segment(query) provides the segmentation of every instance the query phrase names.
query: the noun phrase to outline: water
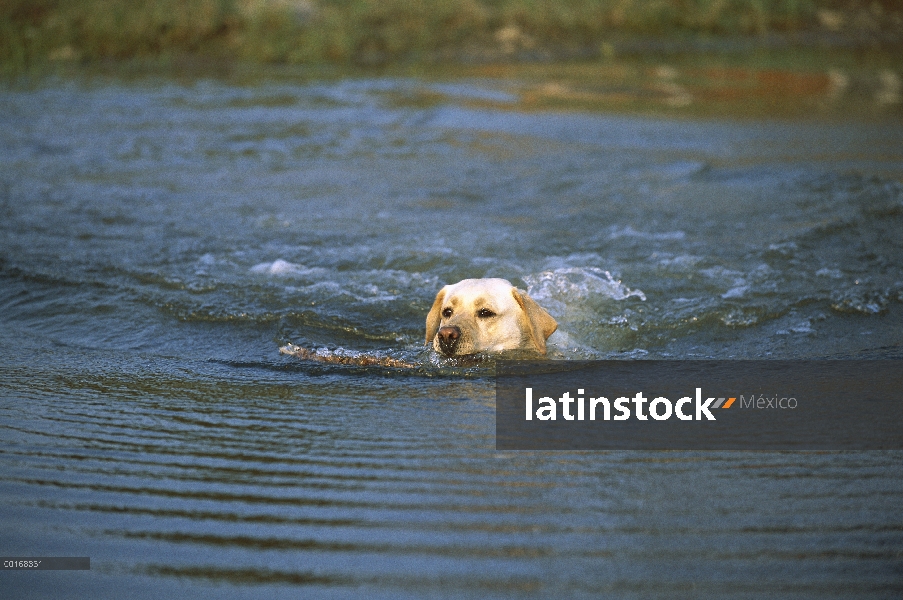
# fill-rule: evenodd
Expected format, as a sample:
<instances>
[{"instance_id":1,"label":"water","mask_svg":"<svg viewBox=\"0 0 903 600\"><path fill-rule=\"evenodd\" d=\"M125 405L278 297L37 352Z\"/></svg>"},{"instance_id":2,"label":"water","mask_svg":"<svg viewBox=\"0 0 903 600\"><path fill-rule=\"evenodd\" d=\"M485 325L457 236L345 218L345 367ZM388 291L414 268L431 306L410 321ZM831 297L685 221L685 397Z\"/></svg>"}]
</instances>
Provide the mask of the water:
<instances>
[{"instance_id":1,"label":"water","mask_svg":"<svg viewBox=\"0 0 903 600\"><path fill-rule=\"evenodd\" d=\"M550 348L553 358L903 358L903 124L893 120L850 122L711 121L520 111L511 92L489 81L437 85L413 80L378 79L243 86L211 81L84 84L62 81L0 94L0 398L0 550L2 554L91 556L91 572L0 573L0 586L16 597L516 597L893 597L903 592L903 469L900 452L794 454L709 452L499 453L494 450L494 392L491 367L451 365L423 349L424 318L440 286L468 277L504 277L526 290L561 323ZM288 342L337 354L371 353L417 363L413 370L307 363L278 353Z\"/></svg>"}]
</instances>

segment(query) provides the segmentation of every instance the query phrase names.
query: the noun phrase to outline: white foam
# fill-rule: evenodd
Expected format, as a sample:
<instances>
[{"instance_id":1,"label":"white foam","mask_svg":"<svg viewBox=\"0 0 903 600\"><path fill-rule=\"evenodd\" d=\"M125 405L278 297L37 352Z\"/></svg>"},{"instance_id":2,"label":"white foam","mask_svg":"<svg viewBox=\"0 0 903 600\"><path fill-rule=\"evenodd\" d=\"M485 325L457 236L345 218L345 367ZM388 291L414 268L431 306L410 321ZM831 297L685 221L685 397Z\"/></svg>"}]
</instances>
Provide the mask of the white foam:
<instances>
[{"instance_id":1,"label":"white foam","mask_svg":"<svg viewBox=\"0 0 903 600\"><path fill-rule=\"evenodd\" d=\"M721 295L722 299L738 298L743 297L749 289L751 287L748 285L740 285L730 289L726 292Z\"/></svg>"},{"instance_id":2,"label":"white foam","mask_svg":"<svg viewBox=\"0 0 903 600\"><path fill-rule=\"evenodd\" d=\"M664 255L658 259L658 265L665 268L682 269L690 269L704 259L702 257L693 255Z\"/></svg>"},{"instance_id":3,"label":"white foam","mask_svg":"<svg viewBox=\"0 0 903 600\"><path fill-rule=\"evenodd\" d=\"M637 238L651 240L682 240L686 238L686 233L680 230L668 232L662 232L658 233L638 231L628 225L623 227L613 227L609 235L609 239L614 240L625 237L632 238Z\"/></svg>"},{"instance_id":4,"label":"white foam","mask_svg":"<svg viewBox=\"0 0 903 600\"><path fill-rule=\"evenodd\" d=\"M843 274L840 270L836 269L828 268L821 268L815 272L815 275L821 277L827 277L833 279L840 279L845 278Z\"/></svg>"},{"instance_id":5,"label":"white foam","mask_svg":"<svg viewBox=\"0 0 903 600\"><path fill-rule=\"evenodd\" d=\"M529 287L528 292L533 298L572 298L577 299L597 295L605 296L615 300L621 300L634 296L638 297L642 300L646 299L645 294L638 289L632 290L618 280L614 279L610 272L594 267L567 267L532 275L528 275L523 278Z\"/></svg>"},{"instance_id":6,"label":"white foam","mask_svg":"<svg viewBox=\"0 0 903 600\"><path fill-rule=\"evenodd\" d=\"M323 273L327 270L320 268L310 268L281 259L277 259L271 263L261 263L256 265L251 268L251 272L279 276L296 275L294 276L303 275L309 276Z\"/></svg>"},{"instance_id":7,"label":"white foam","mask_svg":"<svg viewBox=\"0 0 903 600\"><path fill-rule=\"evenodd\" d=\"M527 293L553 315L562 318L574 310L586 309L593 299L604 298L620 301L634 296L645 302L646 296L640 289L632 290L618 280L613 278L610 272L594 267L567 267L522 277L528 287Z\"/></svg>"}]
</instances>

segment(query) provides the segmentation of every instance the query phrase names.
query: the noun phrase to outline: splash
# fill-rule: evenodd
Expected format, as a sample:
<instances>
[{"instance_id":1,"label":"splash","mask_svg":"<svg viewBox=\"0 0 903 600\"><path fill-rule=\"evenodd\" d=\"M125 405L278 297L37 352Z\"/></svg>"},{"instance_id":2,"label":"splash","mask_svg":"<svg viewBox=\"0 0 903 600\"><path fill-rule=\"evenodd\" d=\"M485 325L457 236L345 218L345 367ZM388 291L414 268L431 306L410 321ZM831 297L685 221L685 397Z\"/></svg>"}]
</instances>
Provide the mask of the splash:
<instances>
[{"instance_id":1,"label":"splash","mask_svg":"<svg viewBox=\"0 0 903 600\"><path fill-rule=\"evenodd\" d=\"M258 264L251 268L251 272L264 274L281 276L304 275L308 275L314 272L321 271L323 269L311 269L282 259L278 259L270 263L269 262Z\"/></svg>"},{"instance_id":2,"label":"splash","mask_svg":"<svg viewBox=\"0 0 903 600\"><path fill-rule=\"evenodd\" d=\"M609 271L594 267L564 267L522 277L528 287L527 293L559 321L560 328L549 341L557 350L549 355L558 358L590 359L599 357L595 348L609 348L621 346L620 337L624 332L633 333L636 329L636 317L630 309L617 307L613 301L622 301L633 297L646 301L646 295L639 289L632 289L613 277Z\"/></svg>"},{"instance_id":3,"label":"splash","mask_svg":"<svg viewBox=\"0 0 903 600\"><path fill-rule=\"evenodd\" d=\"M567 267L522 277L528 287L528 294L553 314L562 317L569 312L568 308L590 304L593 300L602 299L621 301L634 296L645 302L646 295L639 289L631 289L612 276L610 272L594 267Z\"/></svg>"}]
</instances>

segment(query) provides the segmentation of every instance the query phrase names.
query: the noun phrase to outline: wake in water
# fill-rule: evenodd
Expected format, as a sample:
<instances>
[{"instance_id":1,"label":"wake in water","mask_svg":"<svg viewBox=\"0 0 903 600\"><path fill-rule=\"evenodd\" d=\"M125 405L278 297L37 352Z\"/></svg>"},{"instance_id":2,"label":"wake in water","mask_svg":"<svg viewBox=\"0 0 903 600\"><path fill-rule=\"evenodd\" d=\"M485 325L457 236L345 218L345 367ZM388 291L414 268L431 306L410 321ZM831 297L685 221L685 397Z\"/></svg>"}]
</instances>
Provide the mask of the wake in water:
<instances>
[{"instance_id":1,"label":"wake in water","mask_svg":"<svg viewBox=\"0 0 903 600\"><path fill-rule=\"evenodd\" d=\"M379 350L359 351L342 348L331 349L326 347L311 349L292 343L280 346L279 353L299 359L332 365L363 367L383 367L395 369L423 369L467 367L492 365L498 359L564 360L601 358L600 352L582 343L579 337L560 328L550 339L547 356L541 357L531 352L515 350L489 354L479 353L466 356L446 357L426 347L393 351ZM558 319L567 319L574 323L595 315L594 306L600 302L624 300L633 297L645 302L645 294L639 290L632 290L613 277L610 272L594 267L566 267L525 276L523 280L527 283L529 296L540 301ZM273 263L255 267L253 271L282 275L287 271L296 272L298 268L285 269L286 261L278 260Z\"/></svg>"}]
</instances>

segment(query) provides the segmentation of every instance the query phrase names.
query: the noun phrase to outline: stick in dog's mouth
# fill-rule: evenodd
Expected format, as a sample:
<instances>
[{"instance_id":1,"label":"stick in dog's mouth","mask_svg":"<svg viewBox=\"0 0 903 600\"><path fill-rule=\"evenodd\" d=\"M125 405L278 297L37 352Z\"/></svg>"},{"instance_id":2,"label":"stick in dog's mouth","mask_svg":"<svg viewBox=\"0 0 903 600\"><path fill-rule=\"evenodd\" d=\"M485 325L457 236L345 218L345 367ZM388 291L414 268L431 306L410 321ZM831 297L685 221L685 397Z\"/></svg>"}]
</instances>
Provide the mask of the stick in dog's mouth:
<instances>
[{"instance_id":1,"label":"stick in dog's mouth","mask_svg":"<svg viewBox=\"0 0 903 600\"><path fill-rule=\"evenodd\" d=\"M558 327L556 320L524 292L515 288L509 281L495 278L467 279L455 284L446 286L438 292L426 320L426 345L444 357L469 362L481 362L486 354L496 355L511 352L527 352L542 356L546 355L546 340ZM281 347L280 352L297 358L331 364L401 368L415 368L421 365L392 357L352 352L320 350L314 351L292 344Z\"/></svg>"},{"instance_id":2,"label":"stick in dog's mouth","mask_svg":"<svg viewBox=\"0 0 903 600\"><path fill-rule=\"evenodd\" d=\"M279 349L280 353L305 360L309 360L329 364L336 364L358 366L372 366L396 368L415 368L420 365L391 357L357 353L346 354L322 350L312 350L292 344L287 344Z\"/></svg>"}]
</instances>

